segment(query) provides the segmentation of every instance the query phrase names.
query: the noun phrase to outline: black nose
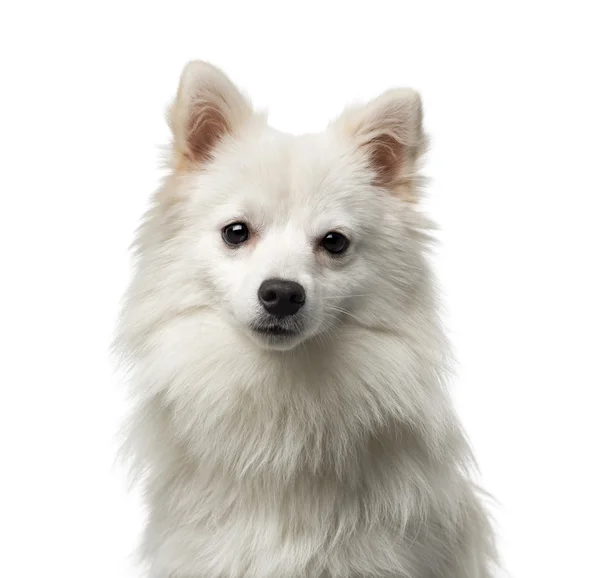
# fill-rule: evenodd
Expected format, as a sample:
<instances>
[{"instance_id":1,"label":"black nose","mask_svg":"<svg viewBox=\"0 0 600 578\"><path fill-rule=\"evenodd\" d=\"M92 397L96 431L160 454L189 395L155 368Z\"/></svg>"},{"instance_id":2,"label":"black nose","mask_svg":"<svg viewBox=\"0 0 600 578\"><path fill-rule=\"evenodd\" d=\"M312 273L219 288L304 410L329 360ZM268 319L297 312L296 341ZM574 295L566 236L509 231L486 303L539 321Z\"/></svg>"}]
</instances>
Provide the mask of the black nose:
<instances>
[{"instance_id":1,"label":"black nose","mask_svg":"<svg viewBox=\"0 0 600 578\"><path fill-rule=\"evenodd\" d=\"M302 286L296 282L277 279L270 279L263 282L258 291L258 296L260 301L267 312L278 317L282 317L294 315L301 308L305 301L305 292Z\"/></svg>"}]
</instances>

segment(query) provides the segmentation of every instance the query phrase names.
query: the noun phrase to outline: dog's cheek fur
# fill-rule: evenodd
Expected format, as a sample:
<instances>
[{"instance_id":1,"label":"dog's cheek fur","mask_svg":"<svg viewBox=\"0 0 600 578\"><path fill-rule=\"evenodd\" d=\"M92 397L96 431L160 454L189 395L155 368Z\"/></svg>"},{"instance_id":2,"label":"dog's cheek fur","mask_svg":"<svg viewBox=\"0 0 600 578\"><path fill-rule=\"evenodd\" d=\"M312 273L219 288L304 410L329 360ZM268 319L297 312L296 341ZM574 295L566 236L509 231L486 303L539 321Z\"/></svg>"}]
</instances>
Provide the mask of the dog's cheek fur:
<instances>
[{"instance_id":1,"label":"dog's cheek fur","mask_svg":"<svg viewBox=\"0 0 600 578\"><path fill-rule=\"evenodd\" d=\"M210 162L198 157L167 179L138 233L136 270L123 310L116 346L129 370L133 409L126 428L124 450L135 478L142 484L150 515L141 553L152 578L276 578L292 576L300 578L450 578L489 578L494 552L490 526L477 489L470 480L472 458L445 387L451 367L449 348L438 318L435 291L426 258L429 223L412 207L412 149L397 149L393 157L371 156L376 131L363 131L376 106L343 120L343 146L356 146L342 170L370 204L371 217L364 221L366 236L354 269L323 272L321 291L352 312L335 330L288 352L265 351L243 337L224 312L229 289L235 295L241 290L228 278L237 268L218 244L218 232L210 216L222 188L215 166L226 156L212 150ZM375 163L392 162L400 161L383 181ZM401 124L401 147L421 146L404 133ZM209 146L235 147L233 135ZM330 191L350 186L340 177ZM343 293L339 288L341 280L353 278ZM175 148L188 146L175 136Z\"/></svg>"}]
</instances>

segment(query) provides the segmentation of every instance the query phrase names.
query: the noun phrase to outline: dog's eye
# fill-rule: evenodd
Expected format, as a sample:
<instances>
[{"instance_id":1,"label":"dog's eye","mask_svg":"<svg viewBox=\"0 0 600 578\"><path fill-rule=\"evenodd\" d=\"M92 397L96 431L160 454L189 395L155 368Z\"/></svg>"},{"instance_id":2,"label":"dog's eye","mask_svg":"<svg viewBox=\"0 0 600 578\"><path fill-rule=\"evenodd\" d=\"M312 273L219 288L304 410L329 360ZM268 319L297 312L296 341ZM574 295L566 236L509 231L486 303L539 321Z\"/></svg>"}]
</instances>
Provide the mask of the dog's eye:
<instances>
[{"instance_id":1,"label":"dog's eye","mask_svg":"<svg viewBox=\"0 0 600 578\"><path fill-rule=\"evenodd\" d=\"M228 225L222 229L222 236L225 242L229 245L239 245L245 242L249 239L250 234L246 223L238 222Z\"/></svg>"},{"instance_id":2,"label":"dog's eye","mask_svg":"<svg viewBox=\"0 0 600 578\"><path fill-rule=\"evenodd\" d=\"M349 245L349 240L345 236L340 233L333 231L326 233L321 242L321 246L330 253L335 254L339 254L345 252Z\"/></svg>"}]
</instances>

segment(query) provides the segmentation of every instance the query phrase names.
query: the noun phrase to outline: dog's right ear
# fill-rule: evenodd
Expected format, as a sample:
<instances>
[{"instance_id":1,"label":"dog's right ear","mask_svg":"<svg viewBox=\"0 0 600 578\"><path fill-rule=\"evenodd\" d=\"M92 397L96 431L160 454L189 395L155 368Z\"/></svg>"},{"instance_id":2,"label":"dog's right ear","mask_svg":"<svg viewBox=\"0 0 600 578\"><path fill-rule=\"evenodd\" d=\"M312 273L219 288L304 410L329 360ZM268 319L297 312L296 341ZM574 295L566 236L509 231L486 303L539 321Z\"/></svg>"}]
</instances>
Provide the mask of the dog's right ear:
<instances>
[{"instance_id":1,"label":"dog's right ear","mask_svg":"<svg viewBox=\"0 0 600 578\"><path fill-rule=\"evenodd\" d=\"M178 157L176 164L179 168L193 164L202 163L211 159L214 149L223 138L236 132L252 115L251 105L225 74L219 69L205 62L193 61L187 64L181 76L177 97L168 114L168 121L173 133L175 153Z\"/></svg>"}]
</instances>

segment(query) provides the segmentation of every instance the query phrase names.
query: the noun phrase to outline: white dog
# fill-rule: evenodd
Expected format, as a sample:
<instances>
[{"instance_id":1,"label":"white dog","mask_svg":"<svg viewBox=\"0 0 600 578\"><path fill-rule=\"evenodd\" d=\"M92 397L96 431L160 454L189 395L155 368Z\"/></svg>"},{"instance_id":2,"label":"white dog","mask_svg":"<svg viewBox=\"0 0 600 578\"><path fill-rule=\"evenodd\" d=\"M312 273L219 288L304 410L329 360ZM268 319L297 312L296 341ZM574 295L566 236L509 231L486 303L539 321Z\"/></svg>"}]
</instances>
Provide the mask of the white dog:
<instances>
[{"instance_id":1,"label":"white dog","mask_svg":"<svg viewBox=\"0 0 600 578\"><path fill-rule=\"evenodd\" d=\"M171 171L143 221L136 243L137 268L125 302L116 346L128 365L135 408L128 424L126 450L143 489L149 515L141 554L153 578L489 578L495 556L489 521L469 475L472 456L445 389L449 366L448 346L440 326L432 277L426 258L430 224L418 211L418 162L427 142L422 131L420 98L413 90L391 90L364 106L347 110L322 133L295 137L273 130L222 72L209 64L194 61L185 68L169 120L173 135Z\"/></svg>"}]
</instances>

